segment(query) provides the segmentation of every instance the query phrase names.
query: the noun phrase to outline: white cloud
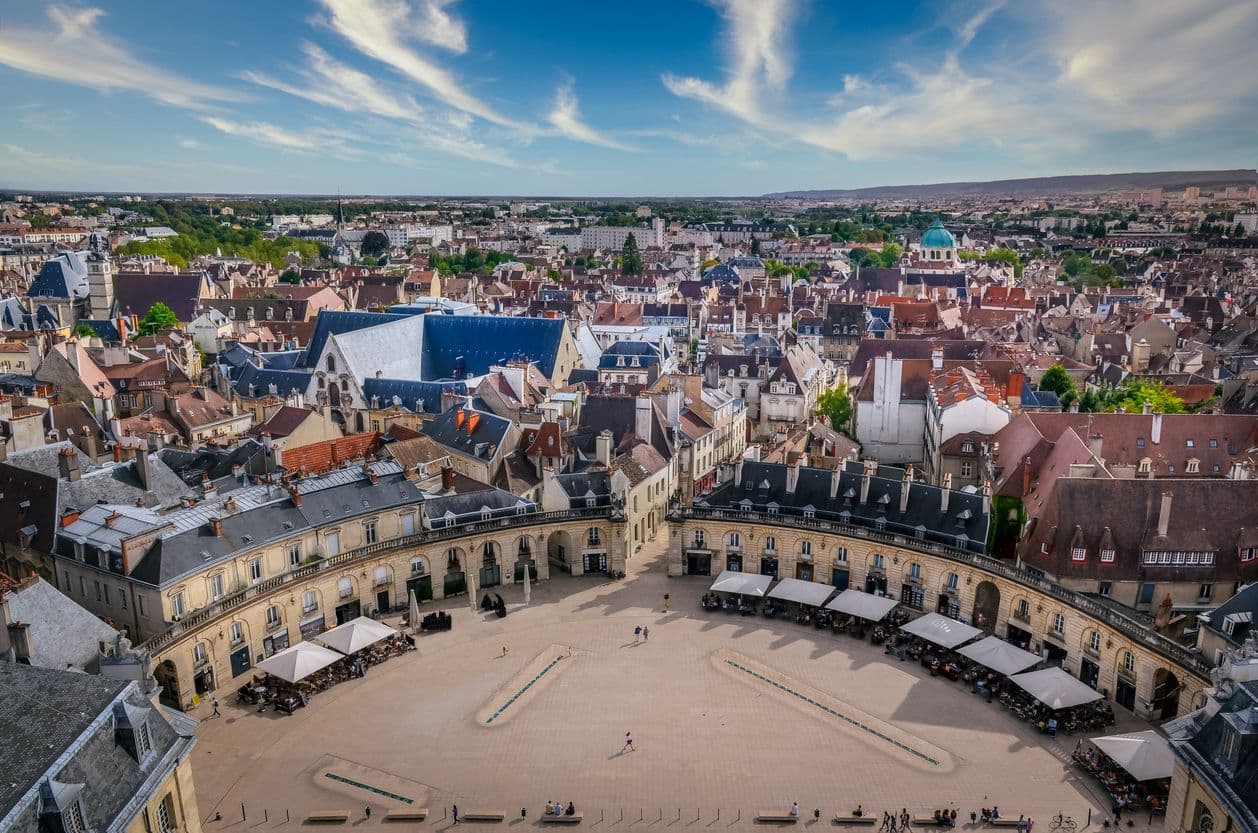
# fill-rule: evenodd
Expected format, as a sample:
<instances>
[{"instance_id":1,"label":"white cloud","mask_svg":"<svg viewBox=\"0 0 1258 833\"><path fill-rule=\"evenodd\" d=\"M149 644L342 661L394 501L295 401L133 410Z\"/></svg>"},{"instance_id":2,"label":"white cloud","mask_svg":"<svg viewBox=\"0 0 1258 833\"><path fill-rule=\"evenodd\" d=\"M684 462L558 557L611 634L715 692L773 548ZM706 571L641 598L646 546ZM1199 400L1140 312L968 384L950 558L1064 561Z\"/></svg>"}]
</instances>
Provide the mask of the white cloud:
<instances>
[{"instance_id":1,"label":"white cloud","mask_svg":"<svg viewBox=\"0 0 1258 833\"><path fill-rule=\"evenodd\" d=\"M349 112L365 112L391 118L414 120L422 113L422 107L412 99L397 97L378 84L370 75L334 59L325 51L314 44L306 43L302 49L308 60L307 68L299 72L300 83L282 80L254 71L247 71L241 74L242 78L256 84L290 94L325 106L329 106Z\"/></svg>"},{"instance_id":2,"label":"white cloud","mask_svg":"<svg viewBox=\"0 0 1258 833\"><path fill-rule=\"evenodd\" d=\"M1053 6L1051 14L1035 21L1046 31L1045 45L1060 70L1060 82L1069 89L1081 91L1102 107L1088 107L1117 127L1137 128L1165 134L1200 125L1207 120L1230 117L1253 118L1252 109L1244 116L1235 111L1237 104L1258 94L1258 75L1255 71L1254 43L1258 41L1258 5L1251 0L1182 0L1172 3L1150 3L1137 0L1098 3L1071 0Z\"/></svg>"},{"instance_id":3,"label":"white cloud","mask_svg":"<svg viewBox=\"0 0 1258 833\"><path fill-rule=\"evenodd\" d=\"M455 0L425 0L421 3L419 19L414 28L416 35L424 41L457 54L465 53L468 47L466 27L462 19L450 14L446 9L454 4Z\"/></svg>"},{"instance_id":4,"label":"white cloud","mask_svg":"<svg viewBox=\"0 0 1258 833\"><path fill-rule=\"evenodd\" d=\"M298 133L268 122L242 122L215 116L203 116L201 121L227 135L286 150L307 153L323 153L344 158L354 158L360 156L360 152L347 146L345 142L346 136L326 129L319 129Z\"/></svg>"},{"instance_id":5,"label":"white cloud","mask_svg":"<svg viewBox=\"0 0 1258 833\"><path fill-rule=\"evenodd\" d=\"M579 103L571 84L570 82L558 88L553 109L546 120L563 136L590 144L617 150L632 150L634 149L605 135L584 122L579 111Z\"/></svg>"},{"instance_id":6,"label":"white cloud","mask_svg":"<svg viewBox=\"0 0 1258 833\"><path fill-rule=\"evenodd\" d=\"M188 138L182 138L179 143L180 147L189 150L199 149L202 145L196 139Z\"/></svg>"},{"instance_id":7,"label":"white cloud","mask_svg":"<svg viewBox=\"0 0 1258 833\"><path fill-rule=\"evenodd\" d=\"M162 103L187 108L204 109L213 102L237 100L239 95L229 90L191 80L135 57L135 49L100 30L97 24L104 11L96 8L73 8L51 4L46 8L51 29L24 29L6 25L0 28L0 63L24 72L102 91L127 91L139 93Z\"/></svg>"},{"instance_id":8,"label":"white cloud","mask_svg":"<svg viewBox=\"0 0 1258 833\"><path fill-rule=\"evenodd\" d=\"M500 113L467 91L453 74L416 50L408 41L421 40L431 42L428 31L422 38L416 30L415 19L424 20L425 10L415 11L409 4L400 0L320 0L330 15L327 22L331 29L343 37L362 53L389 66L422 85L448 106L501 126L524 130L531 129L527 125ZM436 3L436 9L445 15L445 4ZM450 38L451 27L447 24L444 37ZM432 0L428 0L426 6L434 6Z\"/></svg>"}]
</instances>

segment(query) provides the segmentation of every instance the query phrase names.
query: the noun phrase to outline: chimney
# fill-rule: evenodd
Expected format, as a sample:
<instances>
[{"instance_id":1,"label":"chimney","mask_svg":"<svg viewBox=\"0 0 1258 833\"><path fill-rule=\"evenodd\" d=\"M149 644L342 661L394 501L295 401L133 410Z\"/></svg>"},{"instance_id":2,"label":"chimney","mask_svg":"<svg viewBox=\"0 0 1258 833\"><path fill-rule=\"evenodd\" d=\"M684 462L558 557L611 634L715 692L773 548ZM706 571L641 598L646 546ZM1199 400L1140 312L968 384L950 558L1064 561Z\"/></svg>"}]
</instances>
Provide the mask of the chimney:
<instances>
[{"instance_id":1,"label":"chimney","mask_svg":"<svg viewBox=\"0 0 1258 833\"><path fill-rule=\"evenodd\" d=\"M1142 415L1150 415L1152 412L1152 407L1151 403L1146 401L1142 407Z\"/></svg>"},{"instance_id":2,"label":"chimney","mask_svg":"<svg viewBox=\"0 0 1258 833\"><path fill-rule=\"evenodd\" d=\"M59 524L62 528L66 527L78 520L81 514L76 510L72 508L66 508L61 514Z\"/></svg>"},{"instance_id":3,"label":"chimney","mask_svg":"<svg viewBox=\"0 0 1258 833\"><path fill-rule=\"evenodd\" d=\"M1228 476L1229 479L1236 480L1241 480L1246 479L1245 476L1244 467L1242 462L1238 460L1234 460L1231 465Z\"/></svg>"},{"instance_id":4,"label":"chimney","mask_svg":"<svg viewBox=\"0 0 1258 833\"><path fill-rule=\"evenodd\" d=\"M60 478L72 482L78 481L81 476L81 472L77 449L73 446L69 446L61 449L58 454L58 461Z\"/></svg>"},{"instance_id":5,"label":"chimney","mask_svg":"<svg viewBox=\"0 0 1258 833\"><path fill-rule=\"evenodd\" d=\"M452 466L447 465L442 467L441 472L441 476L442 490L448 492L454 490L454 470Z\"/></svg>"},{"instance_id":6,"label":"chimney","mask_svg":"<svg viewBox=\"0 0 1258 833\"><path fill-rule=\"evenodd\" d=\"M1025 496L1030 492L1032 473L1032 465L1030 455L1024 458L1022 469L1022 495Z\"/></svg>"},{"instance_id":7,"label":"chimney","mask_svg":"<svg viewBox=\"0 0 1258 833\"><path fill-rule=\"evenodd\" d=\"M1151 436L1151 442L1156 445L1160 443L1163 414L1159 413L1152 413Z\"/></svg>"},{"instance_id":8,"label":"chimney","mask_svg":"<svg viewBox=\"0 0 1258 833\"><path fill-rule=\"evenodd\" d=\"M872 475L877 471L877 461L866 459L863 464L862 478L859 498L861 504L867 503L869 495Z\"/></svg>"},{"instance_id":9,"label":"chimney","mask_svg":"<svg viewBox=\"0 0 1258 833\"><path fill-rule=\"evenodd\" d=\"M990 516L991 508L992 488L990 480L984 482L982 489L982 506L983 514Z\"/></svg>"},{"instance_id":10,"label":"chimney","mask_svg":"<svg viewBox=\"0 0 1258 833\"><path fill-rule=\"evenodd\" d=\"M953 480L951 472L947 472L944 476L941 491L941 515L946 515L948 509Z\"/></svg>"},{"instance_id":11,"label":"chimney","mask_svg":"<svg viewBox=\"0 0 1258 833\"><path fill-rule=\"evenodd\" d=\"M902 516L906 512L908 507L910 492L913 481L913 468L911 463L906 467L903 479L900 497L899 511Z\"/></svg>"},{"instance_id":12,"label":"chimney","mask_svg":"<svg viewBox=\"0 0 1258 833\"><path fill-rule=\"evenodd\" d=\"M1024 383L1024 373L1020 370L1014 370L1010 372L1007 388L1007 392L1006 403L1012 408L1020 407L1022 390Z\"/></svg>"},{"instance_id":13,"label":"chimney","mask_svg":"<svg viewBox=\"0 0 1258 833\"><path fill-rule=\"evenodd\" d=\"M795 461L788 466L786 476L786 494L795 494L798 481L800 466L800 458L796 457Z\"/></svg>"},{"instance_id":14,"label":"chimney","mask_svg":"<svg viewBox=\"0 0 1258 833\"><path fill-rule=\"evenodd\" d=\"M363 468L363 472L368 481L373 485L378 484L378 477L369 464L364 463Z\"/></svg>"},{"instance_id":15,"label":"chimney","mask_svg":"<svg viewBox=\"0 0 1258 833\"><path fill-rule=\"evenodd\" d=\"M222 538L222 520L220 516L215 516L210 519L211 527L214 537Z\"/></svg>"},{"instance_id":16,"label":"chimney","mask_svg":"<svg viewBox=\"0 0 1258 833\"><path fill-rule=\"evenodd\" d=\"M76 339L66 342L66 358L72 369L76 375L80 375L80 366L79 343Z\"/></svg>"},{"instance_id":17,"label":"chimney","mask_svg":"<svg viewBox=\"0 0 1258 833\"><path fill-rule=\"evenodd\" d=\"M216 487L210 479L208 473L202 475L201 486L204 498L208 500L216 494Z\"/></svg>"},{"instance_id":18,"label":"chimney","mask_svg":"<svg viewBox=\"0 0 1258 833\"><path fill-rule=\"evenodd\" d=\"M744 462L744 458L740 457L735 464L734 473L734 483L736 487L741 486Z\"/></svg>"},{"instance_id":19,"label":"chimney","mask_svg":"<svg viewBox=\"0 0 1258 833\"><path fill-rule=\"evenodd\" d=\"M601 464L605 466L610 466L612 455L613 435L610 430L605 429L596 436L595 443L596 460Z\"/></svg>"},{"instance_id":20,"label":"chimney","mask_svg":"<svg viewBox=\"0 0 1258 833\"><path fill-rule=\"evenodd\" d=\"M645 397L636 397L635 402L635 435L647 443L651 443L652 409L651 399Z\"/></svg>"},{"instance_id":21,"label":"chimney","mask_svg":"<svg viewBox=\"0 0 1258 833\"><path fill-rule=\"evenodd\" d=\"M842 465L840 464L832 468L830 475L830 499L835 500L838 496L838 492L841 480Z\"/></svg>"},{"instance_id":22,"label":"chimney","mask_svg":"<svg viewBox=\"0 0 1258 833\"><path fill-rule=\"evenodd\" d=\"M943 368L944 352L941 347L936 347L932 349L931 356L931 360L932 370L937 371L941 371Z\"/></svg>"},{"instance_id":23,"label":"chimney","mask_svg":"<svg viewBox=\"0 0 1258 833\"><path fill-rule=\"evenodd\" d=\"M136 473L143 487L146 491L153 488L151 466L148 454L147 448L143 446L138 446L135 451L135 467Z\"/></svg>"},{"instance_id":24,"label":"chimney","mask_svg":"<svg viewBox=\"0 0 1258 833\"><path fill-rule=\"evenodd\" d=\"M301 495L295 483L289 486L289 492L290 498L294 506L300 508L302 504L302 500Z\"/></svg>"},{"instance_id":25,"label":"chimney","mask_svg":"<svg viewBox=\"0 0 1258 833\"><path fill-rule=\"evenodd\" d=\"M1098 432L1090 435L1088 439L1088 444L1091 454L1099 460L1103 460L1103 435Z\"/></svg>"},{"instance_id":26,"label":"chimney","mask_svg":"<svg viewBox=\"0 0 1258 833\"><path fill-rule=\"evenodd\" d=\"M1173 493L1168 491L1162 493L1161 502L1158 520L1158 537L1163 538L1167 537Z\"/></svg>"}]
</instances>

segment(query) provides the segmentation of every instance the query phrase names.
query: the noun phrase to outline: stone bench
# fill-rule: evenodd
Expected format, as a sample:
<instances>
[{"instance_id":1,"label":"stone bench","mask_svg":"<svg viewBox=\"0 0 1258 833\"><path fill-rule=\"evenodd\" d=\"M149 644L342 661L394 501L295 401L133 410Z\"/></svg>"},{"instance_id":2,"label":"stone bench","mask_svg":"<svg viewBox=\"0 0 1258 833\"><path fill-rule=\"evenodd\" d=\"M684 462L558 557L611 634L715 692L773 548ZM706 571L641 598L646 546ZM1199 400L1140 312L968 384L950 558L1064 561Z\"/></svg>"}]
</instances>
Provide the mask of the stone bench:
<instances>
[{"instance_id":1,"label":"stone bench","mask_svg":"<svg viewBox=\"0 0 1258 833\"><path fill-rule=\"evenodd\" d=\"M580 823L584 816L578 812L572 815L560 814L540 815L540 821L544 824L573 824Z\"/></svg>"},{"instance_id":2,"label":"stone bench","mask_svg":"<svg viewBox=\"0 0 1258 833\"><path fill-rule=\"evenodd\" d=\"M392 822L415 821L425 821L429 811L425 808L398 808L387 811L384 817L385 821Z\"/></svg>"},{"instance_id":3,"label":"stone bench","mask_svg":"<svg viewBox=\"0 0 1258 833\"><path fill-rule=\"evenodd\" d=\"M348 822L350 815L350 810L323 810L310 813L306 818L306 823L321 824L342 824Z\"/></svg>"},{"instance_id":4,"label":"stone bench","mask_svg":"<svg viewBox=\"0 0 1258 833\"><path fill-rule=\"evenodd\" d=\"M915 826L943 826L943 821L932 816L928 816L914 817L911 823Z\"/></svg>"},{"instance_id":5,"label":"stone bench","mask_svg":"<svg viewBox=\"0 0 1258 833\"><path fill-rule=\"evenodd\" d=\"M757 823L790 824L796 824L799 817L788 812L762 811L758 811L756 818Z\"/></svg>"},{"instance_id":6,"label":"stone bench","mask_svg":"<svg viewBox=\"0 0 1258 833\"><path fill-rule=\"evenodd\" d=\"M506 812L499 810L469 809L460 813L460 821L500 822L505 820Z\"/></svg>"},{"instance_id":7,"label":"stone bench","mask_svg":"<svg viewBox=\"0 0 1258 833\"><path fill-rule=\"evenodd\" d=\"M1024 819L1000 817L1002 818L990 820L988 824L994 827L1000 827L1017 828L1022 826L1026 823Z\"/></svg>"},{"instance_id":8,"label":"stone bench","mask_svg":"<svg viewBox=\"0 0 1258 833\"><path fill-rule=\"evenodd\" d=\"M835 824L852 826L863 825L873 826L877 823L877 819L871 815L860 815L862 816L836 814L833 820Z\"/></svg>"}]
</instances>

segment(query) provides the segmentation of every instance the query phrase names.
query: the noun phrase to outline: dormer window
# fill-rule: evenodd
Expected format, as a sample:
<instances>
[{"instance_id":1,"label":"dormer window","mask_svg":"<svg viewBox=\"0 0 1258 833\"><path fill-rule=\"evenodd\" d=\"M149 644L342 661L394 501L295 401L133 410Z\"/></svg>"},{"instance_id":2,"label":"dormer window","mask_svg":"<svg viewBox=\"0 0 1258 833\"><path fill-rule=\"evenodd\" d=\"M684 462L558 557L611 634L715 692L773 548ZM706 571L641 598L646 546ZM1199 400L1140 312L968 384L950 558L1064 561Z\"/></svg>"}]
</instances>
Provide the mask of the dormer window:
<instances>
[{"instance_id":1,"label":"dormer window","mask_svg":"<svg viewBox=\"0 0 1258 833\"><path fill-rule=\"evenodd\" d=\"M970 441L965 441L962 446L962 453L974 453L974 444Z\"/></svg>"},{"instance_id":2,"label":"dormer window","mask_svg":"<svg viewBox=\"0 0 1258 833\"><path fill-rule=\"evenodd\" d=\"M40 816L43 826L54 833L89 833L84 812L81 802L81 795L84 788L84 784L68 784L49 779L40 786L41 806Z\"/></svg>"},{"instance_id":3,"label":"dormer window","mask_svg":"<svg viewBox=\"0 0 1258 833\"><path fill-rule=\"evenodd\" d=\"M1186 473L1193 474L1199 473L1199 460L1194 458L1187 461Z\"/></svg>"},{"instance_id":4,"label":"dormer window","mask_svg":"<svg viewBox=\"0 0 1258 833\"><path fill-rule=\"evenodd\" d=\"M1151 460L1148 458L1142 458L1139 464L1139 473L1144 474L1149 474L1151 471Z\"/></svg>"},{"instance_id":5,"label":"dormer window","mask_svg":"<svg viewBox=\"0 0 1258 833\"><path fill-rule=\"evenodd\" d=\"M1071 560L1077 562L1083 562L1086 558L1086 549L1084 548L1076 547L1071 549Z\"/></svg>"},{"instance_id":6,"label":"dormer window","mask_svg":"<svg viewBox=\"0 0 1258 833\"><path fill-rule=\"evenodd\" d=\"M1100 553L1100 560L1104 563L1111 563L1115 561L1115 550L1111 549L1102 549Z\"/></svg>"},{"instance_id":7,"label":"dormer window","mask_svg":"<svg viewBox=\"0 0 1258 833\"><path fill-rule=\"evenodd\" d=\"M151 737L147 721L151 709L122 701L114 705L115 735L115 742L124 748L136 762L142 766L152 749Z\"/></svg>"}]
</instances>

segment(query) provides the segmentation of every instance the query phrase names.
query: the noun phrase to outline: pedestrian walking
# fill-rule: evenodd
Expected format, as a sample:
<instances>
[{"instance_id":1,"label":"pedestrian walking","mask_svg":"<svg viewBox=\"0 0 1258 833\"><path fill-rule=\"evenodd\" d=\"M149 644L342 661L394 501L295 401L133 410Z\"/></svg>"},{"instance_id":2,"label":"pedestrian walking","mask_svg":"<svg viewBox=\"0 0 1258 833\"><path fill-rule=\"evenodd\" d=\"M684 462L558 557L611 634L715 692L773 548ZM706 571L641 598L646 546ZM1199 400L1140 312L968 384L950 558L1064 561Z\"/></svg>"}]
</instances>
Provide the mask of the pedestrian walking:
<instances>
[{"instance_id":1,"label":"pedestrian walking","mask_svg":"<svg viewBox=\"0 0 1258 833\"><path fill-rule=\"evenodd\" d=\"M641 641L642 630L642 626L636 626L634 630L634 643L636 644Z\"/></svg>"},{"instance_id":2,"label":"pedestrian walking","mask_svg":"<svg viewBox=\"0 0 1258 833\"><path fill-rule=\"evenodd\" d=\"M212 699L212 717L221 717L219 706L219 702L216 697Z\"/></svg>"},{"instance_id":3,"label":"pedestrian walking","mask_svg":"<svg viewBox=\"0 0 1258 833\"><path fill-rule=\"evenodd\" d=\"M668 612L670 605L670 597L668 593L663 594L663 603L664 611Z\"/></svg>"},{"instance_id":4,"label":"pedestrian walking","mask_svg":"<svg viewBox=\"0 0 1258 833\"><path fill-rule=\"evenodd\" d=\"M901 831L908 831L909 829L910 816L906 808L902 808L900 817L901 825Z\"/></svg>"},{"instance_id":5,"label":"pedestrian walking","mask_svg":"<svg viewBox=\"0 0 1258 833\"><path fill-rule=\"evenodd\" d=\"M643 641L649 640L649 627L643 626Z\"/></svg>"},{"instance_id":6,"label":"pedestrian walking","mask_svg":"<svg viewBox=\"0 0 1258 833\"><path fill-rule=\"evenodd\" d=\"M460 818L459 809L456 803L452 808L452 813L453 823L456 825L460 824Z\"/></svg>"},{"instance_id":7,"label":"pedestrian walking","mask_svg":"<svg viewBox=\"0 0 1258 833\"><path fill-rule=\"evenodd\" d=\"M897 833L897 819L895 814L891 812L890 817L890 833Z\"/></svg>"},{"instance_id":8,"label":"pedestrian walking","mask_svg":"<svg viewBox=\"0 0 1258 833\"><path fill-rule=\"evenodd\" d=\"M502 647L502 651L501 656L505 658L508 653L508 649L505 645Z\"/></svg>"},{"instance_id":9,"label":"pedestrian walking","mask_svg":"<svg viewBox=\"0 0 1258 833\"><path fill-rule=\"evenodd\" d=\"M626 732L625 741L624 745L621 751L622 753L627 750L630 751L634 751L633 739L631 733L632 732Z\"/></svg>"},{"instance_id":10,"label":"pedestrian walking","mask_svg":"<svg viewBox=\"0 0 1258 833\"><path fill-rule=\"evenodd\" d=\"M364 819L370 819L371 815L371 808L369 805L364 807Z\"/></svg>"},{"instance_id":11,"label":"pedestrian walking","mask_svg":"<svg viewBox=\"0 0 1258 833\"><path fill-rule=\"evenodd\" d=\"M890 814L886 811L884 811L881 825L879 829L879 833L889 830Z\"/></svg>"}]
</instances>

